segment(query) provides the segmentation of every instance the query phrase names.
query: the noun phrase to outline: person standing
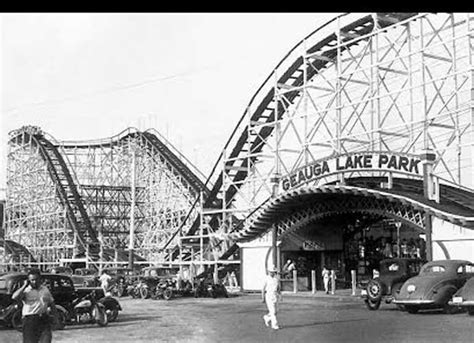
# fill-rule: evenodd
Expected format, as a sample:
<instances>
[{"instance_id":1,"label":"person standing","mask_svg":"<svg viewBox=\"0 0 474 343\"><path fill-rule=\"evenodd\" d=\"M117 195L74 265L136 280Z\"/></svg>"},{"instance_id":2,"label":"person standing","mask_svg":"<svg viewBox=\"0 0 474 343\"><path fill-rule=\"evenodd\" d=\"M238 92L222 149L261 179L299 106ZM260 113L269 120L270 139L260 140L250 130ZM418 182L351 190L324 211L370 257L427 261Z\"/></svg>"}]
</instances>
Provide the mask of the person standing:
<instances>
[{"instance_id":1,"label":"person standing","mask_svg":"<svg viewBox=\"0 0 474 343\"><path fill-rule=\"evenodd\" d=\"M277 271L275 267L271 267L268 271L262 290L262 302L266 303L268 313L263 316L264 321L266 326L271 326L272 329L277 330L280 328L278 324L276 315L278 307L278 302L281 301L281 296L280 281L277 275Z\"/></svg>"},{"instance_id":2,"label":"person standing","mask_svg":"<svg viewBox=\"0 0 474 343\"><path fill-rule=\"evenodd\" d=\"M48 306L51 310L51 312L54 316L55 324L57 324L58 316L57 310L55 306L54 300L48 288L42 284L41 274L39 269L31 269L28 273L28 278L22 286L12 294L12 300L21 300L23 303L22 311L23 329L23 343L50 343L52 340L52 331L50 317L47 312Z\"/></svg>"},{"instance_id":3,"label":"person standing","mask_svg":"<svg viewBox=\"0 0 474 343\"><path fill-rule=\"evenodd\" d=\"M107 272L105 269L99 279L100 283L101 281L101 286L104 292L104 296L107 295L110 281L112 278Z\"/></svg>"},{"instance_id":4,"label":"person standing","mask_svg":"<svg viewBox=\"0 0 474 343\"><path fill-rule=\"evenodd\" d=\"M324 287L326 294L329 294L329 287L330 273L328 269L324 266L322 271L322 275Z\"/></svg>"}]
</instances>

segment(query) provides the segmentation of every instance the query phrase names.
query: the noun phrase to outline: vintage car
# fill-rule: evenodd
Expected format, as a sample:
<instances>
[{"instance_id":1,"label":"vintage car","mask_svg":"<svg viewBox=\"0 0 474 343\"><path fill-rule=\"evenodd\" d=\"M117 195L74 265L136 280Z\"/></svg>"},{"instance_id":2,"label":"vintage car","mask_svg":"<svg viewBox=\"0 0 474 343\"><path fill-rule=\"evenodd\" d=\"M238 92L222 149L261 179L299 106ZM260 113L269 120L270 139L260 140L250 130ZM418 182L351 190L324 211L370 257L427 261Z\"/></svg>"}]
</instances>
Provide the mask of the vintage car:
<instances>
[{"instance_id":1,"label":"vintage car","mask_svg":"<svg viewBox=\"0 0 474 343\"><path fill-rule=\"evenodd\" d=\"M104 268L103 271L106 271L108 275L112 277L110 284L110 290L113 295L120 297L126 295L128 285L133 284L135 280L138 280L139 276L135 270L129 268L121 267L111 267L109 268Z\"/></svg>"},{"instance_id":2,"label":"vintage car","mask_svg":"<svg viewBox=\"0 0 474 343\"><path fill-rule=\"evenodd\" d=\"M70 315L73 311L72 305L76 299L81 298L95 290L100 298L98 301L103 304L109 317L109 321L114 321L122 309L117 300L111 297L104 297L103 292L101 288L75 288L70 277L63 274L57 274L43 273L42 276L44 285L48 287L55 301L56 306L61 317L61 322L64 324L71 320ZM21 329L22 324L21 317L22 302L12 300L13 293L20 287L28 277L26 273L14 273L3 274L0 278L0 321L7 326Z\"/></svg>"},{"instance_id":3,"label":"vintage car","mask_svg":"<svg viewBox=\"0 0 474 343\"><path fill-rule=\"evenodd\" d=\"M71 275L73 274L73 270L69 267L61 266L55 266L57 267L53 267L47 270L47 273L56 274L64 274Z\"/></svg>"},{"instance_id":4,"label":"vintage car","mask_svg":"<svg viewBox=\"0 0 474 343\"><path fill-rule=\"evenodd\" d=\"M413 258L394 258L390 259L385 259L379 262L379 276L373 279L369 280L365 288L361 290L361 296L369 310L378 310L383 299L386 303L390 303L393 301L404 282L408 279L418 274L425 261Z\"/></svg>"},{"instance_id":5,"label":"vintage car","mask_svg":"<svg viewBox=\"0 0 474 343\"><path fill-rule=\"evenodd\" d=\"M73 275L71 275L71 278L75 287L95 287L100 286L100 283L98 279L98 271L92 268L79 268L75 270Z\"/></svg>"},{"instance_id":6,"label":"vintage car","mask_svg":"<svg viewBox=\"0 0 474 343\"><path fill-rule=\"evenodd\" d=\"M396 304L404 305L406 309L409 313L417 313L419 310L441 308L447 313L451 313L456 309L448 304L452 297L459 289L463 287L467 280L474 275L473 269L474 265L472 262L465 260L438 260L426 263L421 269L419 275L409 279L404 283L394 301L392 301Z\"/></svg>"},{"instance_id":7,"label":"vintage car","mask_svg":"<svg viewBox=\"0 0 474 343\"><path fill-rule=\"evenodd\" d=\"M469 315L474 315L474 277L467 280L463 287L459 289L448 303L449 305L461 308L466 309ZM466 265L467 272L474 273L474 268L470 265Z\"/></svg>"},{"instance_id":8,"label":"vintage car","mask_svg":"<svg viewBox=\"0 0 474 343\"><path fill-rule=\"evenodd\" d=\"M140 281L137 287L141 298L144 299L151 297L155 299L162 298L169 300L173 295L173 291L176 290L176 281L178 280L179 268L173 267L155 266L153 267L147 267L142 269L140 277Z\"/></svg>"}]
</instances>

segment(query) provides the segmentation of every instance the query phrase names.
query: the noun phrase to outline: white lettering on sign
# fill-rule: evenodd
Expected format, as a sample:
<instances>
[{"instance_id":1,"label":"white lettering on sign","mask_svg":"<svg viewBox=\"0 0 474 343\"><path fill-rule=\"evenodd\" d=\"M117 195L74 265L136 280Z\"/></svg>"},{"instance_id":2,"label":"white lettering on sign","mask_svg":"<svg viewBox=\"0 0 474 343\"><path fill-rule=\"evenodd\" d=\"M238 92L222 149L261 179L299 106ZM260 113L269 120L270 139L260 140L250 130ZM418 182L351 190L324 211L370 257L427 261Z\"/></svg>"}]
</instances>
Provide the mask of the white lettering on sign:
<instances>
[{"instance_id":1,"label":"white lettering on sign","mask_svg":"<svg viewBox=\"0 0 474 343\"><path fill-rule=\"evenodd\" d=\"M281 183L282 189L285 191L303 184L317 179L332 173L357 170L391 170L404 172L418 175L422 175L420 166L421 158L414 156L401 155L384 153L359 153L361 154L342 155L332 159L322 161L318 161L312 164L307 165L282 178Z\"/></svg>"}]
</instances>

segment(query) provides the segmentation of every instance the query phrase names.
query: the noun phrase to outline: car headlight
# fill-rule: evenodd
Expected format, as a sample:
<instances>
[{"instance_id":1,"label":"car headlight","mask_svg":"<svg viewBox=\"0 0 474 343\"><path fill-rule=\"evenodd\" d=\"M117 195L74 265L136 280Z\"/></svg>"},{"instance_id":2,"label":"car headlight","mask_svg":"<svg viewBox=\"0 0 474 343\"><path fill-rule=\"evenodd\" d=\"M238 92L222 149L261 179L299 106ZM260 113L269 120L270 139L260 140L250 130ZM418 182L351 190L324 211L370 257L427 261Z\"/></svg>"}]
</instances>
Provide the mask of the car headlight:
<instances>
[{"instance_id":1,"label":"car headlight","mask_svg":"<svg viewBox=\"0 0 474 343\"><path fill-rule=\"evenodd\" d=\"M410 293L414 292L416 290L416 286L411 284L407 286L407 291Z\"/></svg>"}]
</instances>

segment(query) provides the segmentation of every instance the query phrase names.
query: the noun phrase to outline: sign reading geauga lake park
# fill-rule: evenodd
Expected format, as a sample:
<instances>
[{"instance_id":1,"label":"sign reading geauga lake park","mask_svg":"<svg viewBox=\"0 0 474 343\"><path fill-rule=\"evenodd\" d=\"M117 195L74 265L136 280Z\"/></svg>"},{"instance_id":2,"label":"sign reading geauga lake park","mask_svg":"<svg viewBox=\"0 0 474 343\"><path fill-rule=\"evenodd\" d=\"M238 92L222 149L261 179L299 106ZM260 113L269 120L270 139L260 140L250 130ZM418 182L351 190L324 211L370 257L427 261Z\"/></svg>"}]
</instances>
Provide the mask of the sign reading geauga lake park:
<instances>
[{"instance_id":1,"label":"sign reading geauga lake park","mask_svg":"<svg viewBox=\"0 0 474 343\"><path fill-rule=\"evenodd\" d=\"M334 158L317 161L300 168L282 178L281 183L282 189L285 191L290 189L330 174L347 171L352 171L363 170L367 171L376 170L391 170L419 175L423 172L420 165L421 159L414 155L406 155L390 153L361 153L355 154L340 155Z\"/></svg>"}]
</instances>

